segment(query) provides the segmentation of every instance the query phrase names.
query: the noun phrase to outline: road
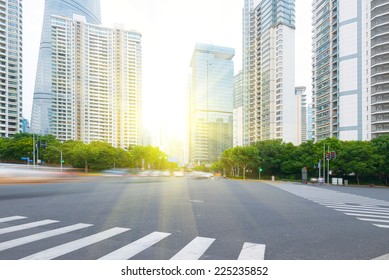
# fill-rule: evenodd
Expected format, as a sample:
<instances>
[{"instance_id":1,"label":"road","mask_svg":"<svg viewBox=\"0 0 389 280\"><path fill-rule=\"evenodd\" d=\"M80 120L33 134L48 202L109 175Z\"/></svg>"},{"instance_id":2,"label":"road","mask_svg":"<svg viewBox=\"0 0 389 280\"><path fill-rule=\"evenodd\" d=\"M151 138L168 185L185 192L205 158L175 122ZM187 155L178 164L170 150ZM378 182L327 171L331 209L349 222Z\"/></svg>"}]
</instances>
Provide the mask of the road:
<instances>
[{"instance_id":1,"label":"road","mask_svg":"<svg viewBox=\"0 0 389 280\"><path fill-rule=\"evenodd\" d=\"M14 260L19 259L50 259L75 260L114 259L159 260L182 259L223 260L249 259L284 260L363 260L372 259L389 254L389 189L373 188L333 187L306 186L292 183L264 183L223 179L203 180L180 178L148 178L126 177L113 178L97 177L86 181L23 185L0 185L0 259Z\"/></svg>"}]
</instances>

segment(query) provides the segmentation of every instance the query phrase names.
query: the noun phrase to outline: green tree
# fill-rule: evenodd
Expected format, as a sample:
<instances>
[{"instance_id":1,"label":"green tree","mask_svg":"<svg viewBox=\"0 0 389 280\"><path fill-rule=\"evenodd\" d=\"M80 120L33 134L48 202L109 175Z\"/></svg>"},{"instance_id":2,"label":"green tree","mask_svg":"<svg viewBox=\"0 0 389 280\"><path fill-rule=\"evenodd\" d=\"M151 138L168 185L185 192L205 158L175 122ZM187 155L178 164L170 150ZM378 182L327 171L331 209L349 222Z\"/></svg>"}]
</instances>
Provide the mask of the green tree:
<instances>
[{"instance_id":1,"label":"green tree","mask_svg":"<svg viewBox=\"0 0 389 280\"><path fill-rule=\"evenodd\" d=\"M382 156L382 162L379 167L377 173L381 175L384 179L385 180L385 184L388 185L389 173L389 135L384 135L377 138L372 139L371 143L375 146L377 153L377 154Z\"/></svg>"},{"instance_id":2,"label":"green tree","mask_svg":"<svg viewBox=\"0 0 389 280\"><path fill-rule=\"evenodd\" d=\"M281 169L282 175L286 175L290 177L297 177L301 176L301 169L304 167L308 167L308 171L310 174L310 176L317 175L317 170L314 170L314 168L318 163L321 155L317 153L317 149L313 141L308 141L303 143L299 146L293 148L289 158L284 158L281 164Z\"/></svg>"},{"instance_id":3,"label":"green tree","mask_svg":"<svg viewBox=\"0 0 389 280\"><path fill-rule=\"evenodd\" d=\"M281 176L282 174L282 163L287 161L290 159L295 148L292 143L285 143L280 140L267 140L261 141L255 144L259 152L259 160L258 165L263 169L266 174L270 175ZM283 170L286 170L285 166Z\"/></svg>"},{"instance_id":4,"label":"green tree","mask_svg":"<svg viewBox=\"0 0 389 280\"><path fill-rule=\"evenodd\" d=\"M382 162L382 156L378 155L376 148L371 142L365 141L345 141L341 142L341 146L337 155L336 159L333 163L335 167L338 174L348 175L354 173L356 177L357 183L359 186L361 177L368 177L370 178L377 173L377 168Z\"/></svg>"},{"instance_id":5,"label":"green tree","mask_svg":"<svg viewBox=\"0 0 389 280\"><path fill-rule=\"evenodd\" d=\"M235 176L234 171L234 165L237 163L235 163L232 155L233 153L234 148L230 148L226 150L221 154L221 159L220 159L223 169L227 170L230 175Z\"/></svg>"},{"instance_id":6,"label":"green tree","mask_svg":"<svg viewBox=\"0 0 389 280\"><path fill-rule=\"evenodd\" d=\"M5 158L11 161L21 161L22 156L23 157L28 157L32 159L33 157L33 142L32 137L30 134L24 133L19 133L21 134L16 134L14 138L11 138L8 142L7 148L7 152L5 154Z\"/></svg>"},{"instance_id":7,"label":"green tree","mask_svg":"<svg viewBox=\"0 0 389 280\"><path fill-rule=\"evenodd\" d=\"M248 167L252 168L256 168L256 164L258 161L258 149L254 146L238 146L232 149L232 157L233 161L241 167L243 171L243 179L247 178L246 177L246 172Z\"/></svg>"}]
</instances>

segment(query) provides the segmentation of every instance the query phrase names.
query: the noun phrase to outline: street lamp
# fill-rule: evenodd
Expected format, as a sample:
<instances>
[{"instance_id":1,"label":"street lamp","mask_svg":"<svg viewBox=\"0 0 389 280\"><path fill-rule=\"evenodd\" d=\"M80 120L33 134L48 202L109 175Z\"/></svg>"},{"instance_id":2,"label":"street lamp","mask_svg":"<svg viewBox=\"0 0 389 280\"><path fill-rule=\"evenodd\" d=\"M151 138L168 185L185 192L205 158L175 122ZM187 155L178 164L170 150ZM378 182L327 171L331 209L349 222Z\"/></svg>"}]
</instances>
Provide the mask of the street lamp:
<instances>
[{"instance_id":1,"label":"street lamp","mask_svg":"<svg viewBox=\"0 0 389 280\"><path fill-rule=\"evenodd\" d=\"M60 169L62 173L63 170L63 163L62 154L62 150L54 146L50 146L53 148L59 151L60 151Z\"/></svg>"}]
</instances>

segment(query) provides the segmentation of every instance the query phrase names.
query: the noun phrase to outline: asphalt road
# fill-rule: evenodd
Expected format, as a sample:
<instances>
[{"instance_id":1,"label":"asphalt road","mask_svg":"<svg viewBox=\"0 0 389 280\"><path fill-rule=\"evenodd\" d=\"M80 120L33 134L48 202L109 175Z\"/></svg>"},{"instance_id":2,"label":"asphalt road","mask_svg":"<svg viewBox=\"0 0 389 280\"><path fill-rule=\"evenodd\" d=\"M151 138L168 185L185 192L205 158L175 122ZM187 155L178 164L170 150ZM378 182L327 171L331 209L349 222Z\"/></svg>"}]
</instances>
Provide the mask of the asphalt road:
<instances>
[{"instance_id":1,"label":"asphalt road","mask_svg":"<svg viewBox=\"0 0 389 280\"><path fill-rule=\"evenodd\" d=\"M173 258L191 259L232 260L240 258L276 260L339 260L343 259L358 260L372 259L389 254L389 189L373 188L331 187L305 186L299 184L283 183L269 184L254 182L218 179L202 180L179 178L109 178L99 177L83 182L19 185L0 185L0 259L14 260L19 259L133 259L144 260L148 259L167 260Z\"/></svg>"}]
</instances>

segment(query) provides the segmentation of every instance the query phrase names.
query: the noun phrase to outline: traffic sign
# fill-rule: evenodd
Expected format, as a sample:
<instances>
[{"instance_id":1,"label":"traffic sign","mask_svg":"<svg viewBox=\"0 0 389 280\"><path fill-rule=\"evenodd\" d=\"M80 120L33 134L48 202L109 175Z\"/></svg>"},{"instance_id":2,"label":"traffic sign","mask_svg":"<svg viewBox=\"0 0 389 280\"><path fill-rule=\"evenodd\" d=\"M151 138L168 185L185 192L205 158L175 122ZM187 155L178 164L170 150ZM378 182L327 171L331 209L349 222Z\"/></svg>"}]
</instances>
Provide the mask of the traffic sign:
<instances>
[{"instance_id":1,"label":"traffic sign","mask_svg":"<svg viewBox=\"0 0 389 280\"><path fill-rule=\"evenodd\" d=\"M29 160L29 157L22 157L21 160Z\"/></svg>"}]
</instances>

